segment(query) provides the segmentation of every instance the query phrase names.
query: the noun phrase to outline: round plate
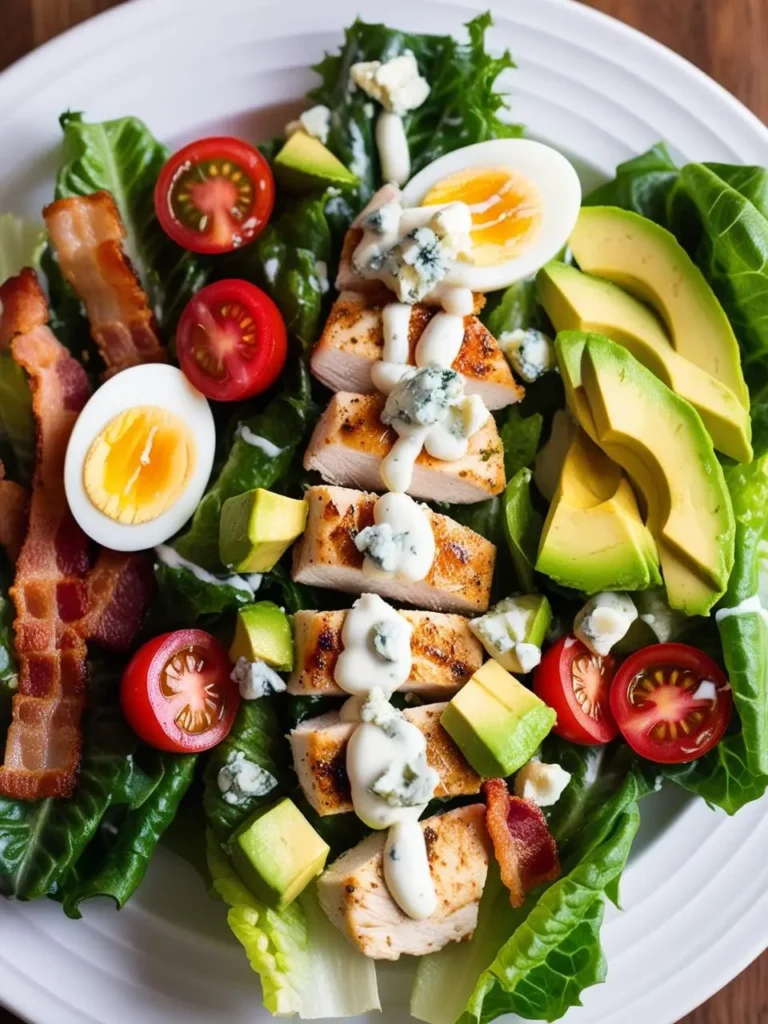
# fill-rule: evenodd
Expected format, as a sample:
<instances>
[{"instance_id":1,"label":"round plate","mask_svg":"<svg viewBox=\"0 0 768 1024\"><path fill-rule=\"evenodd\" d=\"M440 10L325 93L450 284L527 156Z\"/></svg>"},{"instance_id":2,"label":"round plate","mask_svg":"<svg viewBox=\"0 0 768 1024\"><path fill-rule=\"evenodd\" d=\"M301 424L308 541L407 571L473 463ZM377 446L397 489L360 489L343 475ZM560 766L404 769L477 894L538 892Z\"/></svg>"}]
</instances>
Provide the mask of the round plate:
<instances>
[{"instance_id":1,"label":"round plate","mask_svg":"<svg viewBox=\"0 0 768 1024\"><path fill-rule=\"evenodd\" d=\"M56 119L64 109L84 110L91 121L131 114L142 117L159 137L175 146L215 127L257 139L280 129L315 79L308 67L341 41L341 29L363 9L371 18L412 30L462 33L462 23L487 5L487 0L389 0L385 7L346 0L135 0L47 44L0 77L3 159L0 163L0 208L36 216L50 199L60 136ZM138 1018L158 1024L265 1021L258 984L226 926L224 905L210 901L191 867L160 849L138 895L120 915L108 904L87 906L83 923L69 922L55 903L3 904L0 910L0 996L13 1010L38 1024L134 1024ZM664 793L643 805L643 824L623 885L624 912L609 913L603 932L610 981L585 993L584 1008L567 1015L572 1024L671 1024L730 980L768 945L768 801L750 805L732 820L676 793ZM530 126L531 134L556 145L575 161L587 188L612 172L616 164L664 138L678 157L768 165L768 132L746 109L695 68L659 45L586 7L561 0L512 0L499 6L489 45L510 48L521 66L504 83L511 93L512 116ZM401 964L379 972L387 1020L406 1020L411 969Z\"/></svg>"}]
</instances>

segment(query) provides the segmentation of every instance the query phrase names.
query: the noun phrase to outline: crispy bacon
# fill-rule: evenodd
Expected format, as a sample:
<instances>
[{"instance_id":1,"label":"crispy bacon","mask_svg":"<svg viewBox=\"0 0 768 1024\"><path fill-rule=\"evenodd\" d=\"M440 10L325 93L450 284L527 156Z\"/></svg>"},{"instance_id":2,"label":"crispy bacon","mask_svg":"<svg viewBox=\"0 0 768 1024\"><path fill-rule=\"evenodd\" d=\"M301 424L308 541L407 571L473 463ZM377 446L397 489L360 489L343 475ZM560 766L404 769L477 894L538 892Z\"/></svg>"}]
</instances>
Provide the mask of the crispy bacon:
<instances>
[{"instance_id":1,"label":"crispy bacon","mask_svg":"<svg viewBox=\"0 0 768 1024\"><path fill-rule=\"evenodd\" d=\"M543 813L539 807L530 801L510 795L504 779L491 779L482 786L486 804L486 824L492 840L503 883L510 891L510 901L513 907L523 906L526 894L545 882L556 880L560 875L560 866L556 844Z\"/></svg>"},{"instance_id":2,"label":"crispy bacon","mask_svg":"<svg viewBox=\"0 0 768 1024\"><path fill-rule=\"evenodd\" d=\"M4 547L11 561L16 562L25 536L27 521L27 494L21 486L4 478L5 471L2 462L0 462L0 546Z\"/></svg>"},{"instance_id":3,"label":"crispy bacon","mask_svg":"<svg viewBox=\"0 0 768 1024\"><path fill-rule=\"evenodd\" d=\"M57 253L62 271L85 305L93 337L106 364L108 376L139 363L167 361L167 352L158 339L155 317L122 245L126 233L114 200L108 192L98 192L91 195L58 200L44 209L44 218Z\"/></svg>"},{"instance_id":4,"label":"crispy bacon","mask_svg":"<svg viewBox=\"0 0 768 1024\"><path fill-rule=\"evenodd\" d=\"M151 563L146 555L139 553L124 553L102 550L87 580L87 599L88 609L83 631L85 638L109 650L124 651L129 649L142 624L144 616L155 591L155 581Z\"/></svg>"},{"instance_id":5,"label":"crispy bacon","mask_svg":"<svg viewBox=\"0 0 768 1024\"><path fill-rule=\"evenodd\" d=\"M47 314L45 300L33 272L26 271L0 288L3 311L0 336L11 340L13 358L29 373L37 431L37 455L27 534L18 558L12 595L18 615L14 624L20 668L19 689L13 701L13 719L6 742L5 763L0 770L0 794L22 799L70 795L75 786L81 746L79 723L83 707L86 679L86 646L78 625L87 612L86 576L90 567L89 542L70 514L64 493L63 466L67 443L75 421L90 392L85 371L44 325Z\"/></svg>"}]
</instances>

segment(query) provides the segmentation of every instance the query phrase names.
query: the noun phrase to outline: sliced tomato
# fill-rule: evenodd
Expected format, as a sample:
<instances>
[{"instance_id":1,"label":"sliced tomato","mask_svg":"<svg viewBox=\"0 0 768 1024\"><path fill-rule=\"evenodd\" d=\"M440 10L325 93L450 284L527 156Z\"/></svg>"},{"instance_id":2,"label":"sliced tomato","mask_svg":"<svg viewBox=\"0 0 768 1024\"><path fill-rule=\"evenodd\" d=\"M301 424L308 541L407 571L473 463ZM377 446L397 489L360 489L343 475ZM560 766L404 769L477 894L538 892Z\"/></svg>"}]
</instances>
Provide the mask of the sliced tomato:
<instances>
[{"instance_id":1,"label":"sliced tomato","mask_svg":"<svg viewBox=\"0 0 768 1024\"><path fill-rule=\"evenodd\" d=\"M143 645L127 665L121 680L121 705L126 719L137 735L149 745L161 750L178 753L193 753L208 750L222 741L230 731L240 700L238 687L230 678L231 667L227 651L217 639L202 630L187 629L161 635Z\"/></svg>"},{"instance_id":2,"label":"sliced tomato","mask_svg":"<svg viewBox=\"0 0 768 1024\"><path fill-rule=\"evenodd\" d=\"M616 665L613 656L600 657L594 654L579 640L570 635L561 639L546 652L536 670L534 681L534 692L557 713L557 721L553 729L555 733L577 744L590 745L607 743L619 733L609 706L609 689Z\"/></svg>"},{"instance_id":3,"label":"sliced tomato","mask_svg":"<svg viewBox=\"0 0 768 1024\"><path fill-rule=\"evenodd\" d=\"M178 244L191 251L212 254L227 252L247 244L257 237L267 224L274 205L275 191L274 181L269 164L257 149L237 138L222 136L201 139L187 145L171 156L161 170L156 183L154 197L156 214L165 232Z\"/></svg>"},{"instance_id":4,"label":"sliced tomato","mask_svg":"<svg viewBox=\"0 0 768 1024\"><path fill-rule=\"evenodd\" d=\"M658 763L687 763L705 754L717 744L724 734L732 712L732 693L726 676L715 662L701 650L684 644L668 643L650 646L639 651L626 660L613 679L610 698L612 712L626 741L642 757Z\"/></svg>"},{"instance_id":5,"label":"sliced tomato","mask_svg":"<svg viewBox=\"0 0 768 1024\"><path fill-rule=\"evenodd\" d=\"M281 313L267 294L251 283L237 279L226 279L206 286L194 295L181 316L176 334L177 353L183 372L195 387L207 397L221 401L234 401L248 398L270 387L282 371L287 355L287 332Z\"/></svg>"}]
</instances>

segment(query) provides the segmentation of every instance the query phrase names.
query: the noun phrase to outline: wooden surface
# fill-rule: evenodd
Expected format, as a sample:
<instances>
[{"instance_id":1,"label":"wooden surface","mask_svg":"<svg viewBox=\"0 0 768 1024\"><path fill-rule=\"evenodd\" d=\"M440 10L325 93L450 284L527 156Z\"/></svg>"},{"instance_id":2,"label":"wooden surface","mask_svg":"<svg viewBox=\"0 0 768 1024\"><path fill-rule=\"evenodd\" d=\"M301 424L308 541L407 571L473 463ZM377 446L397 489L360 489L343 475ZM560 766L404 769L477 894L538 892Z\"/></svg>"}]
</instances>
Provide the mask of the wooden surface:
<instances>
[{"instance_id":1,"label":"wooden surface","mask_svg":"<svg viewBox=\"0 0 768 1024\"><path fill-rule=\"evenodd\" d=\"M768 123L768 0L588 0L590 5L621 19L661 41L696 64L722 84ZM82 20L118 4L122 0L0 0L0 70L30 50ZM768 1024L768 956L767 952L727 988L679 1024ZM0 1009L0 1024L12 1024L16 1020ZM365 16L373 0L359 0L360 12ZM379 18L383 15L377 3L374 14Z\"/></svg>"}]
</instances>

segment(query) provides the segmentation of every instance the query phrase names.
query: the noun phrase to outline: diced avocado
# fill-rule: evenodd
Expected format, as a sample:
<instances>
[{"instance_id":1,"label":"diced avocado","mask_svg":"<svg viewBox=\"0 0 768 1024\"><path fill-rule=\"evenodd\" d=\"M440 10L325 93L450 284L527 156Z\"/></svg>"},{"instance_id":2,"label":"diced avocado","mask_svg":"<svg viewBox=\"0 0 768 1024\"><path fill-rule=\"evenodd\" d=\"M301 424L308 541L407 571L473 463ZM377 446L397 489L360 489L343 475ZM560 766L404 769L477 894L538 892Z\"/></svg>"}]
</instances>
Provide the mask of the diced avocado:
<instances>
[{"instance_id":1,"label":"diced avocado","mask_svg":"<svg viewBox=\"0 0 768 1024\"><path fill-rule=\"evenodd\" d=\"M556 713L493 659L481 666L447 706L441 717L441 723L474 769L485 778L506 777L517 770L532 757L555 723Z\"/></svg>"},{"instance_id":2,"label":"diced avocado","mask_svg":"<svg viewBox=\"0 0 768 1024\"><path fill-rule=\"evenodd\" d=\"M301 535L306 525L307 505L305 500L292 499L261 488L258 488L230 498L224 502L220 516L219 546L220 558L224 565L239 572L266 572L271 570L294 540Z\"/></svg>"},{"instance_id":3,"label":"diced avocado","mask_svg":"<svg viewBox=\"0 0 768 1024\"><path fill-rule=\"evenodd\" d=\"M521 588L529 591L534 589L534 565L542 523L542 517L532 506L530 495L531 469L526 468L519 470L506 487L503 497L505 535L512 560Z\"/></svg>"},{"instance_id":4,"label":"diced avocado","mask_svg":"<svg viewBox=\"0 0 768 1024\"><path fill-rule=\"evenodd\" d=\"M707 613L724 591L733 562L734 548L734 520L728 491L709 437L696 411L641 365L624 348L599 335L562 331L557 340L557 351L571 409L602 450L627 471L642 494L647 508L647 525L656 542L670 606L691 615Z\"/></svg>"},{"instance_id":5,"label":"diced avocado","mask_svg":"<svg viewBox=\"0 0 768 1024\"><path fill-rule=\"evenodd\" d=\"M551 605L545 596L536 594L513 596L500 601L486 613L470 621L470 628L483 645L488 654L497 661L507 672L526 674L538 665L541 659L541 648L552 619Z\"/></svg>"},{"instance_id":6,"label":"diced avocado","mask_svg":"<svg viewBox=\"0 0 768 1024\"><path fill-rule=\"evenodd\" d=\"M669 231L636 213L613 207L594 207L582 208L569 242L572 253L581 270L612 281L653 307L665 323L676 351L730 389L745 408L749 408L749 394L743 377L737 340L726 315L714 293L701 272Z\"/></svg>"},{"instance_id":7,"label":"diced avocado","mask_svg":"<svg viewBox=\"0 0 768 1024\"><path fill-rule=\"evenodd\" d=\"M234 637L230 650L230 659L234 664L241 657L250 662L262 661L279 671L288 672L292 670L294 657L293 636L289 619L285 612L271 601L262 601L254 604L243 606L238 610Z\"/></svg>"},{"instance_id":8,"label":"diced avocado","mask_svg":"<svg viewBox=\"0 0 768 1024\"><path fill-rule=\"evenodd\" d=\"M307 191L333 185L340 186L353 187L358 184L358 179L322 142L303 131L296 131L286 142L275 158L274 163L275 174L279 182L287 189L294 191Z\"/></svg>"},{"instance_id":9,"label":"diced avocado","mask_svg":"<svg viewBox=\"0 0 768 1024\"><path fill-rule=\"evenodd\" d=\"M229 850L234 867L243 881L255 896L270 906L283 909L290 904L323 869L329 852L328 846L291 800L286 798L269 808L259 810L240 827L229 842Z\"/></svg>"},{"instance_id":10,"label":"diced avocado","mask_svg":"<svg viewBox=\"0 0 768 1024\"><path fill-rule=\"evenodd\" d=\"M537 282L540 299L557 331L574 329L601 334L622 345L670 388L697 409L717 449L739 461L751 461L751 423L748 411L727 386L675 350L662 324L650 308L615 284L561 263L550 263L539 272Z\"/></svg>"},{"instance_id":11,"label":"diced avocado","mask_svg":"<svg viewBox=\"0 0 768 1024\"><path fill-rule=\"evenodd\" d=\"M619 466L591 441L583 430L576 429L564 462L559 482L542 532L536 569L562 585L592 594L602 591L641 590L661 583L655 543L641 516L630 484Z\"/></svg>"}]
</instances>

